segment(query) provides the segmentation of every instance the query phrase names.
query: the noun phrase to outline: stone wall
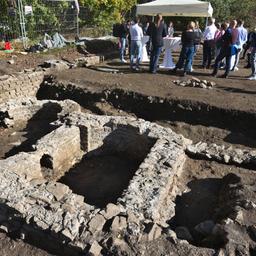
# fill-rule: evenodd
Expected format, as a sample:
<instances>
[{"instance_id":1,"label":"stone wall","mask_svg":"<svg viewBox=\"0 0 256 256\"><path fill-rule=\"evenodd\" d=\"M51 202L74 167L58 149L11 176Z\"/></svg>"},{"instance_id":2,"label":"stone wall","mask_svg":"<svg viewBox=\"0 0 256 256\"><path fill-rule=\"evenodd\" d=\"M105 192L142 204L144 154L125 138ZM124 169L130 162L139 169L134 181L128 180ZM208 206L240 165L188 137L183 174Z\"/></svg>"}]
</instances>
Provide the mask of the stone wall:
<instances>
[{"instance_id":1,"label":"stone wall","mask_svg":"<svg viewBox=\"0 0 256 256\"><path fill-rule=\"evenodd\" d=\"M166 226L164 222L174 214L175 180L181 173L185 157L185 148L192 142L175 133L170 129L139 119L127 117L121 117L99 116L82 113L73 105L67 101L71 111L67 116L67 110L63 106L58 114L58 121L54 122L56 129L39 140L34 147L35 151L28 153L20 153L4 160L0 161L0 196L1 202L0 229L10 232L16 231L23 238L36 236L41 237L42 243L63 246L70 251L58 251L63 255L76 255L83 252L99 256L108 245L110 240L127 253L141 239L146 239L150 241L160 236L162 231L161 225ZM103 209L96 208L86 203L86 198L73 193L68 186L58 182L46 180L43 172L37 179L36 175L44 168L63 169L67 170L79 159L81 146L85 148L91 143L89 153L105 144L108 150L119 151L123 154L133 150L129 157L143 157L142 162L127 188L115 204L110 203ZM81 136L81 127L85 128ZM9 108L9 119L12 114ZM60 101L60 106L66 105ZM119 237L126 237L125 240ZM125 241L129 241L129 246Z\"/></svg>"},{"instance_id":2,"label":"stone wall","mask_svg":"<svg viewBox=\"0 0 256 256\"><path fill-rule=\"evenodd\" d=\"M198 142L197 144L193 144L188 146L186 150L186 152L190 155L194 157L201 158L209 160L213 160L222 163L227 164L231 164L239 166L248 166L253 169L256 169L256 150L250 150L246 149L234 148L231 146L228 147L224 145L210 144L208 144L204 142Z\"/></svg>"},{"instance_id":3,"label":"stone wall","mask_svg":"<svg viewBox=\"0 0 256 256\"><path fill-rule=\"evenodd\" d=\"M98 146L101 150L97 153L111 152L120 153L126 156L140 161L141 163L128 187L118 202L122 207L133 212L139 220L148 219L155 222L163 223L174 215L175 211L175 204L171 202L175 196L176 179L181 174L183 165L186 157L185 152L186 147L192 142L186 139L181 135L176 134L172 130L144 120L127 117L121 117L99 116L73 112L64 121L70 124L80 126L86 126L90 130L88 140L93 141L94 149ZM163 211L163 205L167 207ZM94 153L89 150L89 154Z\"/></svg>"},{"instance_id":4,"label":"stone wall","mask_svg":"<svg viewBox=\"0 0 256 256\"><path fill-rule=\"evenodd\" d=\"M0 126L8 127L20 121L26 122L33 118L34 120L39 119L49 120L50 119L57 119L58 113L63 116L73 111L80 111L80 106L76 103L70 100L60 101L62 102L45 100L39 101L34 97L28 97L22 98L12 99L4 103L0 104Z\"/></svg>"},{"instance_id":5,"label":"stone wall","mask_svg":"<svg viewBox=\"0 0 256 256\"><path fill-rule=\"evenodd\" d=\"M32 71L31 69L31 71L19 73L18 74L14 76L12 75L8 76L8 75L0 77L0 103L2 103L8 101L9 99L13 99L23 97L35 96L38 90L44 79L44 74L46 74L42 71Z\"/></svg>"}]
</instances>

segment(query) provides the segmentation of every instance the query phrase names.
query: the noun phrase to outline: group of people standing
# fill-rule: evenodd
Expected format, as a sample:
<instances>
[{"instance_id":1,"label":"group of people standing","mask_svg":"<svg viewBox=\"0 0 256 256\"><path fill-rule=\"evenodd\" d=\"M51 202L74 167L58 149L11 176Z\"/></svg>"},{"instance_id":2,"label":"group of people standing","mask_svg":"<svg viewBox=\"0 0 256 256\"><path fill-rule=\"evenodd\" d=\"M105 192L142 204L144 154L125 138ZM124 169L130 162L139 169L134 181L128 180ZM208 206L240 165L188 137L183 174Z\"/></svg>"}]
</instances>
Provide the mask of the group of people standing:
<instances>
[{"instance_id":1,"label":"group of people standing","mask_svg":"<svg viewBox=\"0 0 256 256\"><path fill-rule=\"evenodd\" d=\"M211 60L215 59L213 66L213 70L212 75L216 76L221 65L223 65L223 59L225 59L225 73L221 76L224 78L228 77L230 71L234 71L238 70L238 65L240 58L241 53L246 43L251 44L251 51L253 51L254 46L255 42L253 37L248 38L248 33L244 26L244 22L241 20L233 20L229 22L225 22L221 24L215 24L215 19L210 19L209 26L207 26L204 33L203 56L203 68L211 68ZM252 75L248 78L251 80L256 80L256 76L255 71L252 70ZM231 58L234 57L234 60L231 64ZM212 59L212 55L215 51L215 55ZM254 62L252 58L251 62ZM256 64L254 63L252 66Z\"/></svg>"},{"instance_id":2,"label":"group of people standing","mask_svg":"<svg viewBox=\"0 0 256 256\"><path fill-rule=\"evenodd\" d=\"M200 30L198 22L189 22L185 31L182 32L181 41L182 47L178 61L173 71L176 72L178 68L183 70L183 76L193 71L193 60L200 44L203 44L203 51L202 68L208 69L213 68L212 76L216 76L220 67L225 66L225 72L221 77L226 78L229 76L229 72L232 71L238 70L238 65L241 53L246 46L250 53L250 64L252 72L251 76L247 79L256 80L256 29L248 35L247 31L244 27L244 23L242 20L227 22L220 24L215 24L215 19L210 18L204 32ZM163 47L163 40L168 34L172 36L174 31L172 21L168 28L165 24L161 15L157 14L153 23L148 24L144 30L140 27L138 18L132 23L123 24L123 33L120 39L120 58L122 62L126 62L124 58L125 40L129 34L130 48L130 66L132 70L139 70L139 66L141 58L142 48L142 39L145 34L149 36L151 45L149 71L153 74L157 72L158 61ZM231 65L231 59L233 55L235 59ZM212 64L212 60L214 60L213 66Z\"/></svg>"},{"instance_id":3,"label":"group of people standing","mask_svg":"<svg viewBox=\"0 0 256 256\"><path fill-rule=\"evenodd\" d=\"M126 60L124 59L125 43L126 37L128 37L129 43L130 66L132 70L140 70L139 66L141 61L142 49L142 39L144 35L148 35L150 38L151 47L150 54L150 72L156 74L159 57L161 53L163 45L163 38L166 37L168 32L165 24L163 21L162 17L159 13L155 18L155 22L148 23L143 32L143 30L139 23L140 22L139 18L136 18L133 23L127 21L127 24L123 23L120 30L123 33L120 33L120 58L121 62L126 63ZM169 30L169 32L173 34L173 30Z\"/></svg>"}]
</instances>

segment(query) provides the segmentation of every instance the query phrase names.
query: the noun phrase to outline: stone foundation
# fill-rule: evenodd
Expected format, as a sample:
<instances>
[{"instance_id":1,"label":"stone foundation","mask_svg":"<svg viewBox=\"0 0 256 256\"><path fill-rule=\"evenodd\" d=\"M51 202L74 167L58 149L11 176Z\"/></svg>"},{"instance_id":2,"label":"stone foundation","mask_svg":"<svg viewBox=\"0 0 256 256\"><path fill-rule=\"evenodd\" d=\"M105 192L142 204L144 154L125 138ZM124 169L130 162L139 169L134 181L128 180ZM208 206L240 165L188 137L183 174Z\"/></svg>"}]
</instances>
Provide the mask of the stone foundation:
<instances>
[{"instance_id":1,"label":"stone foundation","mask_svg":"<svg viewBox=\"0 0 256 256\"><path fill-rule=\"evenodd\" d=\"M24 97L36 96L36 94L42 83L44 79L44 74L46 74L42 71L35 71L35 72L31 70L31 71L23 73L20 73L14 76L9 76L7 75L3 77L1 77L0 82L0 103L2 103L8 101L8 100L17 98Z\"/></svg>"},{"instance_id":2,"label":"stone foundation","mask_svg":"<svg viewBox=\"0 0 256 256\"><path fill-rule=\"evenodd\" d=\"M78 105L68 100L63 102L47 101L41 101L31 98L12 101L0 106L0 111L5 114L1 121L7 128L11 120L14 124L20 118L32 118L43 106L50 104L58 108L58 120L51 124L56 127L52 132L39 139L33 147L34 151L25 153L21 152L16 155L0 161L0 196L3 203L1 215L0 228L8 232L13 229L25 237L38 232L48 240L71 247L72 255L79 251L92 252L100 251L106 240L114 235L124 234L138 241L143 233L143 226L154 223L148 239L153 239L162 233L159 225L166 225L165 221L174 215L174 203L176 178L180 175L185 158L185 149L191 142L180 135L175 134L172 130L160 126L140 119L120 117L99 116L81 113ZM129 184L115 204L109 203L103 210L85 203L87 199L82 196L74 194L66 185L56 181L85 155L109 154L124 155L129 159L137 161L141 164ZM110 229L106 231L104 227L107 222L111 222Z\"/></svg>"}]
</instances>

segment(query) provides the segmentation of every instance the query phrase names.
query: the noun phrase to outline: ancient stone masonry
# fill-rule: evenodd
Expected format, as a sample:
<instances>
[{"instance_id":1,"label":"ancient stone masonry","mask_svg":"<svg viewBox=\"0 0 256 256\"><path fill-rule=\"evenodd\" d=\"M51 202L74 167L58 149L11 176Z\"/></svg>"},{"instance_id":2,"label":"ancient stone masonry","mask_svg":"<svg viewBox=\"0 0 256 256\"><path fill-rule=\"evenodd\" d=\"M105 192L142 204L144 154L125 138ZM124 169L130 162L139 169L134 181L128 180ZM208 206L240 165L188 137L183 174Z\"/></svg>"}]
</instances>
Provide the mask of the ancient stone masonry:
<instances>
[{"instance_id":1,"label":"ancient stone masonry","mask_svg":"<svg viewBox=\"0 0 256 256\"><path fill-rule=\"evenodd\" d=\"M57 128L37 141L32 152L21 152L14 156L0 161L0 197L2 202L1 209L1 229L10 232L14 230L21 233L23 237L30 236L35 232L39 232L48 241L50 237L54 238L55 243L65 244L72 248L71 256L80 251L90 252L99 255L101 249L107 246L107 242L113 235L118 237L122 234L130 237L130 243L138 241L143 233L144 226L152 223L152 227L144 234L151 240L160 236L162 231L161 225L168 225L164 222L174 215L174 205L172 201L176 195L175 186L176 178L180 175L185 158L185 149L191 142L180 135L175 134L172 130L160 126L140 119L121 117L98 116L81 113L76 103L68 101L63 102L45 101L41 102L34 99L27 99L1 105L2 111L7 113L5 119L11 119L15 123L20 117L19 108L25 118L29 118L46 104L57 104L59 108L58 120L52 123ZM139 167L126 189L115 204L110 203L102 209L87 204L85 198L72 192L68 186L56 181L77 162L81 159L82 140L86 145L84 154L93 155L110 153L125 154L129 158L141 162ZM105 224L108 222L112 223L106 231ZM129 246L123 241L123 247ZM71 113L67 115L66 109ZM85 128L86 132L80 133Z\"/></svg>"},{"instance_id":2,"label":"ancient stone masonry","mask_svg":"<svg viewBox=\"0 0 256 256\"><path fill-rule=\"evenodd\" d=\"M30 119L43 108L47 108L47 115L45 118L56 112L63 116L73 111L78 111L81 109L79 105L73 101L67 100L61 102L45 100L39 101L34 97L28 97L15 99L10 100L5 103L0 104L0 125L8 127L17 122L21 120L23 121L27 121Z\"/></svg>"},{"instance_id":3,"label":"ancient stone masonry","mask_svg":"<svg viewBox=\"0 0 256 256\"><path fill-rule=\"evenodd\" d=\"M140 219L148 219L155 222L163 223L174 214L174 204L171 203L172 193L175 186L176 179L182 171L182 167L185 160L184 147L192 142L179 135L175 134L173 131L140 119L139 120L123 117L116 117L84 115L80 114L78 118L75 113L69 116L66 122L80 126L87 126L92 132L97 126L97 133L90 132L93 144L88 147L92 150L102 145L104 138L107 143L108 150L116 150L119 152L124 152L134 158L143 156L142 150L146 147L144 141L144 145L141 149L140 146L143 142L139 143L132 139L129 130L135 130L137 133L145 135L149 138L154 141L152 148L136 172L127 189L124 193L123 197L118 200L125 209L130 210ZM108 134L119 132L112 136L114 141L108 141L112 139ZM120 136L120 127L123 132L126 128L126 133L121 132L121 139L117 138ZM169 208L164 210L165 214L162 211L164 206ZM100 134L101 137L94 138ZM164 215L168 212L168 217ZM99 132L101 128L102 132Z\"/></svg>"},{"instance_id":4,"label":"ancient stone masonry","mask_svg":"<svg viewBox=\"0 0 256 256\"><path fill-rule=\"evenodd\" d=\"M35 96L40 86L44 79L44 71L39 71L29 70L26 72L21 72L14 76L10 75L9 77L8 75L0 77L0 103L4 102L10 99L16 99L14 98L24 97Z\"/></svg>"},{"instance_id":5,"label":"ancient stone masonry","mask_svg":"<svg viewBox=\"0 0 256 256\"><path fill-rule=\"evenodd\" d=\"M87 109L81 109L79 104L69 99L60 101L35 99L38 89L45 90L56 99L72 98L84 106L90 106L92 111L96 108L95 99L99 102L112 102L114 106L124 105L131 100L129 106L137 105L137 112L143 111L141 107L142 103L149 107L157 106L155 114L164 111L174 105L173 112L166 112L168 117L178 109L190 108L190 105L182 105L177 102L168 102L158 97L146 96L120 90L107 90L100 92L85 91L73 84L65 85L52 80L52 75L42 83L47 72L38 70L34 72L25 72L14 77L8 76L0 78L0 131L15 138L7 143L6 150L2 150L0 158L0 230L15 235L27 241L40 240L40 245L44 248L54 247L57 255L147 255L147 249L154 243L165 246L175 255L246 255L256 248L256 217L255 184L242 176L234 174L204 177L199 171L187 171L196 162L203 162L202 166L207 169L211 160L226 164L245 167L256 170L256 151L228 147L200 142L196 144L170 129L151 122L129 116L102 116L86 113ZM199 221L191 227L185 224L175 224L180 195L191 199L198 190L198 186L208 192L208 184L217 184L210 216ZM57 70L71 68L70 64L58 61L51 61L45 64ZM186 212L193 208L187 204L183 204L190 209L180 208ZM241 168L240 174L252 171ZM43 131L38 134L33 132L38 129ZM70 176L75 183L69 181ZM97 194L95 199L91 194ZM190 179L187 184L187 175Z\"/></svg>"},{"instance_id":6,"label":"ancient stone masonry","mask_svg":"<svg viewBox=\"0 0 256 256\"><path fill-rule=\"evenodd\" d=\"M40 87L43 82L46 75L53 72L53 70L59 70L57 71L68 69L76 64L71 64L65 61L55 60L49 60L42 64L41 67L37 67L36 69L27 69L22 72L18 72L14 75L5 75L0 77L0 103L3 103L9 100L18 98L31 97L35 97ZM88 60L85 57L84 61ZM90 63L94 61L89 61Z\"/></svg>"},{"instance_id":7,"label":"ancient stone masonry","mask_svg":"<svg viewBox=\"0 0 256 256\"><path fill-rule=\"evenodd\" d=\"M208 144L203 142L200 142L196 144L189 145L186 150L188 154L201 158L213 160L227 164L233 164L237 165L248 166L248 165L252 168L256 169L256 151L254 150L245 150L237 148L233 148L232 146L228 147L223 146L225 145Z\"/></svg>"}]
</instances>

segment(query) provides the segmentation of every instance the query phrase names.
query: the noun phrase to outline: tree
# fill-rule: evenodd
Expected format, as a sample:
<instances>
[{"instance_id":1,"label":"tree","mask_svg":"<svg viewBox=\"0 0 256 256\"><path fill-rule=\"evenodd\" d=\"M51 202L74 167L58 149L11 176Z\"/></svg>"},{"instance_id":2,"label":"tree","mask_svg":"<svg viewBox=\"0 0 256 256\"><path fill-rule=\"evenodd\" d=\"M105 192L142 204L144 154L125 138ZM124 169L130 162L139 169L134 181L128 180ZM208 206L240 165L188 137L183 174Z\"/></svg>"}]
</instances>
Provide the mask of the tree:
<instances>
[{"instance_id":1,"label":"tree","mask_svg":"<svg viewBox=\"0 0 256 256\"><path fill-rule=\"evenodd\" d=\"M256 4L256 0L242 0L244 1L236 0L210 0L211 3L213 7L214 11L213 15L221 22L222 21L234 19L241 19L245 21L246 25L246 26L251 27L256 24L255 23Z\"/></svg>"},{"instance_id":2,"label":"tree","mask_svg":"<svg viewBox=\"0 0 256 256\"><path fill-rule=\"evenodd\" d=\"M1 18L6 18L7 16L7 12L8 2L5 0L0 0L0 8L1 6L0 10L0 14Z\"/></svg>"},{"instance_id":3,"label":"tree","mask_svg":"<svg viewBox=\"0 0 256 256\"><path fill-rule=\"evenodd\" d=\"M86 7L90 10L91 14L91 20L86 21L84 22L89 22L86 24L92 24L100 26L104 28L107 28L112 27L112 23L120 22L137 2L137 0L81 0L80 3L82 6Z\"/></svg>"}]
</instances>

